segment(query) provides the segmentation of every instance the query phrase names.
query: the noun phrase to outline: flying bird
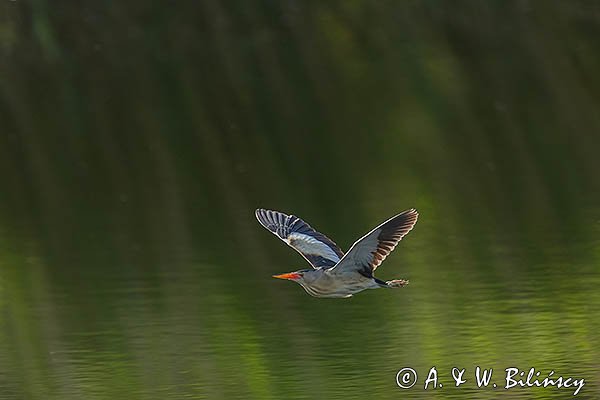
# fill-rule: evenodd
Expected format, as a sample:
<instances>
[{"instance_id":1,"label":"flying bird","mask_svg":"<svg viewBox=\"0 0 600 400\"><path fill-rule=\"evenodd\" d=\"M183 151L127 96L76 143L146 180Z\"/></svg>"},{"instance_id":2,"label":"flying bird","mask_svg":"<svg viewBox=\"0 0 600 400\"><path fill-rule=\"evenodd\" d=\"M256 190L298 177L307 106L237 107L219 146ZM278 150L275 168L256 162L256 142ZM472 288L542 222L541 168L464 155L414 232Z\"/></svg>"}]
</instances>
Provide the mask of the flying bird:
<instances>
[{"instance_id":1,"label":"flying bird","mask_svg":"<svg viewBox=\"0 0 600 400\"><path fill-rule=\"evenodd\" d=\"M316 297L347 298L366 289L389 288L399 288L408 284L408 280L399 280L382 281L374 276L374 272L399 242L416 224L418 216L416 209L409 209L387 220L356 241L345 254L331 239L314 229L307 223L298 217L271 210L257 209L255 213L257 219L263 226L301 254L313 267L273 276L275 278L291 280L301 285L308 294Z\"/></svg>"}]
</instances>

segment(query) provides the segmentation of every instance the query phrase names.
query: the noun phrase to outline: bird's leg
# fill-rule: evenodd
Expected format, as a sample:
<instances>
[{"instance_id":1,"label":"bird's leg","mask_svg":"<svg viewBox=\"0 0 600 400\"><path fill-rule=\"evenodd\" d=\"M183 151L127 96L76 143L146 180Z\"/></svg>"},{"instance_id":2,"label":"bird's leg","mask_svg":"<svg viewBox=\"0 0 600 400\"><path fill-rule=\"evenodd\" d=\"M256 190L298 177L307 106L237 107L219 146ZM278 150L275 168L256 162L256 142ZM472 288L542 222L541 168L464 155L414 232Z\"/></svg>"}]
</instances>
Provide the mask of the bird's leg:
<instances>
[{"instance_id":1,"label":"bird's leg","mask_svg":"<svg viewBox=\"0 0 600 400\"><path fill-rule=\"evenodd\" d=\"M408 285L409 281L407 280L397 280L383 281L375 277L373 277L375 283L379 285L379 287L388 288L399 288Z\"/></svg>"},{"instance_id":2,"label":"bird's leg","mask_svg":"<svg viewBox=\"0 0 600 400\"><path fill-rule=\"evenodd\" d=\"M409 284L409 281L407 280L400 279L398 280L391 280L386 282L387 287L394 288L400 288L405 286Z\"/></svg>"}]
</instances>

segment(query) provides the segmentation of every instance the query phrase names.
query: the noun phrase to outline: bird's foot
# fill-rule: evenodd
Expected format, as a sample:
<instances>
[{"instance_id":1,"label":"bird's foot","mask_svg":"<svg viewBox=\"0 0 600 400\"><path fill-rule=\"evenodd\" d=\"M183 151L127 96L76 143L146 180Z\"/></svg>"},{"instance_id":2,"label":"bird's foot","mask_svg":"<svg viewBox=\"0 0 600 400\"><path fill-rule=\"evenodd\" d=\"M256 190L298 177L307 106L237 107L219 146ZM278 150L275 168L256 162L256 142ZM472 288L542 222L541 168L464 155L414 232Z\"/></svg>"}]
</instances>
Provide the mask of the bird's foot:
<instances>
[{"instance_id":1,"label":"bird's foot","mask_svg":"<svg viewBox=\"0 0 600 400\"><path fill-rule=\"evenodd\" d=\"M403 287L409 284L409 281L407 280L400 279L398 280L391 280L386 282L389 288L396 288Z\"/></svg>"}]
</instances>

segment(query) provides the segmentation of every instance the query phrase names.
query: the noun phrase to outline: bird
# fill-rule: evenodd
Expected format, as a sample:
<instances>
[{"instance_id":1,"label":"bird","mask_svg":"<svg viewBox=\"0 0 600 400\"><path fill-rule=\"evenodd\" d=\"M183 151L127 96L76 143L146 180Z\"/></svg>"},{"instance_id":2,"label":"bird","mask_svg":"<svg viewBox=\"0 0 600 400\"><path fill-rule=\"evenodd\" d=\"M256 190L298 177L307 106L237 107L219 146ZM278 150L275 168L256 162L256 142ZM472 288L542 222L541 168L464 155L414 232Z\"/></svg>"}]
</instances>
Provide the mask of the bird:
<instances>
[{"instance_id":1,"label":"bird","mask_svg":"<svg viewBox=\"0 0 600 400\"><path fill-rule=\"evenodd\" d=\"M256 209L255 215L260 224L302 255L312 268L298 270L294 272L273 275L274 278L290 280L300 284L309 295L322 298L348 298L359 292L367 289L390 288L401 288L408 284L409 280L399 279L384 281L374 277L375 270L394 249L402 238L412 230L418 220L418 211L413 208L393 216L376 227L355 242L345 254L334 241L313 228L299 217L272 210Z\"/></svg>"}]
</instances>

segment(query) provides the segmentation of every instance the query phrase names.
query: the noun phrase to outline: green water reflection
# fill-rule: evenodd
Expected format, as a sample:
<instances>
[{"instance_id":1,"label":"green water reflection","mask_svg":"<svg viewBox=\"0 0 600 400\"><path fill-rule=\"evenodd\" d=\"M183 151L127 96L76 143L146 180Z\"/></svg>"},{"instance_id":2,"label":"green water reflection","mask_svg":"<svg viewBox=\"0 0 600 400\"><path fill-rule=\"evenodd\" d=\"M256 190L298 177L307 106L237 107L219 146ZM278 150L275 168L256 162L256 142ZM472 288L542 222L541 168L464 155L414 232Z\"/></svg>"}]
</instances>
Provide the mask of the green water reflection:
<instances>
[{"instance_id":1,"label":"green water reflection","mask_svg":"<svg viewBox=\"0 0 600 400\"><path fill-rule=\"evenodd\" d=\"M571 398L573 389L477 389L472 379L475 366L494 369L494 380L501 387L504 368L519 367L587 379L579 398L600 397L600 178L600 40L600 13L594 2L361 2L204 1L199 3L105 2L54 3L13 1L0 4L0 399L125 399L181 398L222 399ZM406 208L417 207L421 216L416 227L378 271L380 278L408 278L412 283L403 290L366 292L347 300L313 299L295 284L271 279L270 275L305 267L303 259L259 226L252 215L257 206L296 213L345 248L374 225ZM395 383L396 372L406 366L419 371L419 385L403 392ZM438 368L443 389L423 391L423 379L430 367ZM469 382L455 389L449 372L454 367L466 368Z\"/></svg>"}]
</instances>

